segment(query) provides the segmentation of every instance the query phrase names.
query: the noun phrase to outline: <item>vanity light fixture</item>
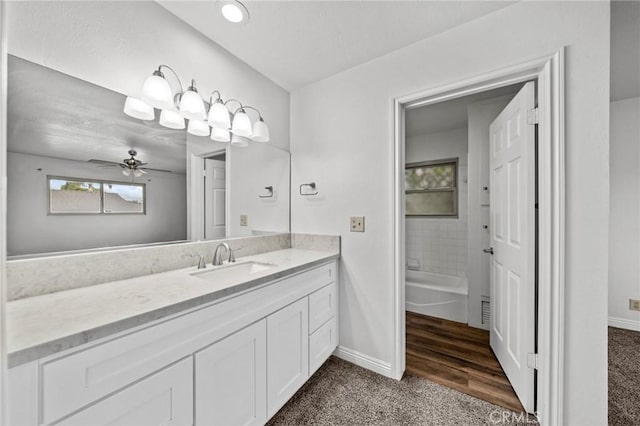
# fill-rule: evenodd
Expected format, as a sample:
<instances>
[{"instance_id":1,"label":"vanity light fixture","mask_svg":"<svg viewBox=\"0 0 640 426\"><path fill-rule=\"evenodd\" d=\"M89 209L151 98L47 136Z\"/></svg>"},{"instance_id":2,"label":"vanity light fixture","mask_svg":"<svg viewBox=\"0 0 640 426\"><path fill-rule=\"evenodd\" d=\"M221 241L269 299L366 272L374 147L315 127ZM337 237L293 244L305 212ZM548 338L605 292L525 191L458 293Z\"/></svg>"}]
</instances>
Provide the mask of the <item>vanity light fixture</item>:
<instances>
[{"instance_id":1,"label":"vanity light fixture","mask_svg":"<svg viewBox=\"0 0 640 426\"><path fill-rule=\"evenodd\" d=\"M188 119L201 120L205 120L207 117L203 100L198 94L195 84L195 80L191 80L191 84L185 92L180 97L179 109L181 114Z\"/></svg>"},{"instance_id":2,"label":"vanity light fixture","mask_svg":"<svg viewBox=\"0 0 640 426\"><path fill-rule=\"evenodd\" d=\"M219 142L230 143L236 146L248 146L249 139L255 142L266 142L270 140L269 130L259 110L251 106L246 106L236 99L223 100L219 91L215 90L211 93L207 103L199 94L194 79L185 91L180 79L175 71L167 65L160 65L145 81L142 88L142 100L132 97L127 97L125 101L124 112L131 117L143 120L155 120L155 108L161 109L159 120L159 124L167 128L181 130L186 128L189 134L205 137L209 135L212 140ZM175 76L180 89L175 95L162 70L168 70ZM257 116L254 125L246 110L254 111ZM231 101L239 105L232 113L228 106ZM185 124L185 119L189 120L188 125Z\"/></svg>"},{"instance_id":3,"label":"vanity light fixture","mask_svg":"<svg viewBox=\"0 0 640 426\"><path fill-rule=\"evenodd\" d=\"M249 139L245 137L237 135L238 134L233 134L230 142L232 146L243 147L247 147L249 144Z\"/></svg>"},{"instance_id":4,"label":"vanity light fixture","mask_svg":"<svg viewBox=\"0 0 640 426\"><path fill-rule=\"evenodd\" d=\"M198 136L210 136L210 129L206 122L198 120L190 119L187 129L187 132L193 135Z\"/></svg>"},{"instance_id":5,"label":"vanity light fixture","mask_svg":"<svg viewBox=\"0 0 640 426\"><path fill-rule=\"evenodd\" d=\"M185 124L184 119L178 112L171 110L167 109L163 109L160 114L159 124L165 127L172 129L180 130L185 128Z\"/></svg>"},{"instance_id":6,"label":"vanity light fixture","mask_svg":"<svg viewBox=\"0 0 640 426\"><path fill-rule=\"evenodd\" d=\"M230 132L227 130L214 127L211 130L211 139L215 141L220 142L226 143L230 142L231 138Z\"/></svg>"},{"instance_id":7,"label":"vanity light fixture","mask_svg":"<svg viewBox=\"0 0 640 426\"><path fill-rule=\"evenodd\" d=\"M125 113L130 116L138 119L147 121L155 119L155 112L153 107L142 101L138 99L130 97L127 97L125 101L124 110Z\"/></svg>"},{"instance_id":8,"label":"vanity light fixture","mask_svg":"<svg viewBox=\"0 0 640 426\"><path fill-rule=\"evenodd\" d=\"M224 18L228 21L235 24L248 22L250 17L249 12L247 8L244 4L237 0L219 0L218 3L220 6L220 11Z\"/></svg>"}]
</instances>

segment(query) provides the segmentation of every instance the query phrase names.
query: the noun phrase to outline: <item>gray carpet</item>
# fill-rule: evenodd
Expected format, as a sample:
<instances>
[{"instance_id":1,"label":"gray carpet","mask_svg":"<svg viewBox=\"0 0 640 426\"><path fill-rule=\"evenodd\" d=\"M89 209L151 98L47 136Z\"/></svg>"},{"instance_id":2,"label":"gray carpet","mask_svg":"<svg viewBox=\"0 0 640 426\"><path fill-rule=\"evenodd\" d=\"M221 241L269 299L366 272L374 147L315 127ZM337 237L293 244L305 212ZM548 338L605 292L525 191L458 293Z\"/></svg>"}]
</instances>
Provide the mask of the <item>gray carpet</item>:
<instances>
[{"instance_id":1,"label":"gray carpet","mask_svg":"<svg viewBox=\"0 0 640 426\"><path fill-rule=\"evenodd\" d=\"M640 332L626 330L610 327L608 340L609 368L609 392L608 396L609 406L609 424L615 426L640 425Z\"/></svg>"},{"instance_id":2,"label":"gray carpet","mask_svg":"<svg viewBox=\"0 0 640 426\"><path fill-rule=\"evenodd\" d=\"M406 376L400 381L390 379L334 357L331 357L272 419L267 425L439 425L500 425L537 424L532 417L528 424L525 417L518 421L517 414L502 408L435 383L413 376Z\"/></svg>"}]
</instances>

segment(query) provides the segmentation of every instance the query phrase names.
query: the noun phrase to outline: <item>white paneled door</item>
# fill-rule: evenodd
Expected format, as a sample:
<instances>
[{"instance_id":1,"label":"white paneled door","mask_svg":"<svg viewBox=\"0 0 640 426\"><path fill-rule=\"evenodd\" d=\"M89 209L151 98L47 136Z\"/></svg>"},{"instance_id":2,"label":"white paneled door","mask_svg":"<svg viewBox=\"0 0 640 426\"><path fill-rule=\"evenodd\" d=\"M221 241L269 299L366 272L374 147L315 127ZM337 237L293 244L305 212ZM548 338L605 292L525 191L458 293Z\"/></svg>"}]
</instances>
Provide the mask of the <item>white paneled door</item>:
<instances>
[{"instance_id":1,"label":"white paneled door","mask_svg":"<svg viewBox=\"0 0 640 426\"><path fill-rule=\"evenodd\" d=\"M226 171L225 162L219 160L205 159L205 166L206 173L205 180L205 240L225 238L226 234L226 190L225 183L226 177L225 175Z\"/></svg>"},{"instance_id":2,"label":"white paneled door","mask_svg":"<svg viewBox=\"0 0 640 426\"><path fill-rule=\"evenodd\" d=\"M490 344L521 402L527 412L534 412L534 369L528 363L528 359L532 360L535 346L535 143L535 125L528 123L528 116L535 107L535 86L533 82L528 82L490 125L490 189L491 245L493 252L491 259L491 311Z\"/></svg>"}]
</instances>

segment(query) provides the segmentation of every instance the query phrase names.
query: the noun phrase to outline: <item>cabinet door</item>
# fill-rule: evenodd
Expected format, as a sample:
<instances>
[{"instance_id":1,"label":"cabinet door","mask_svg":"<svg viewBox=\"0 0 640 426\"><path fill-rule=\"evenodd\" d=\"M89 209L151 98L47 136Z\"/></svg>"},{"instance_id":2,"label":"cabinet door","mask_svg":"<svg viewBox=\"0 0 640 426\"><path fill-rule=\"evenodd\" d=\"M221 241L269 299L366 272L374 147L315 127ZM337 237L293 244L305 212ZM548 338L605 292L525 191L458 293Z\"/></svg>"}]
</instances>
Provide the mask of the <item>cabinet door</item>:
<instances>
[{"instance_id":1,"label":"cabinet door","mask_svg":"<svg viewBox=\"0 0 640 426\"><path fill-rule=\"evenodd\" d=\"M202 350L195 355L196 425L222 425L226 426L237 425L260 425L266 423L266 321L264 319Z\"/></svg>"},{"instance_id":2,"label":"cabinet door","mask_svg":"<svg viewBox=\"0 0 640 426\"><path fill-rule=\"evenodd\" d=\"M133 425L140 426L152 426L189 425L193 424L193 359L189 357L160 371L69 417L54 424L61 425L96 426L100 425L127 426Z\"/></svg>"},{"instance_id":3,"label":"cabinet door","mask_svg":"<svg viewBox=\"0 0 640 426\"><path fill-rule=\"evenodd\" d=\"M308 346L309 342L308 333L308 298L306 297L267 317L267 325L268 411L269 417L273 416L302 385L308 378Z\"/></svg>"}]
</instances>

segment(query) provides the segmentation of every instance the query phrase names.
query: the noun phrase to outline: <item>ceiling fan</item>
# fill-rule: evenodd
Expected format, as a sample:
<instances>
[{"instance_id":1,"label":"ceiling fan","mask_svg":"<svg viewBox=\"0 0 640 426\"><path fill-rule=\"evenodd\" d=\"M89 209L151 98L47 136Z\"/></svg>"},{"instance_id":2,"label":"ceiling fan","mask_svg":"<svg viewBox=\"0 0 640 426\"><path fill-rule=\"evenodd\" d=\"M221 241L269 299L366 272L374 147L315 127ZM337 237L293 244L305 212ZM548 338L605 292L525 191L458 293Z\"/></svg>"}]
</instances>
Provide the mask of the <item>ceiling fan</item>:
<instances>
[{"instance_id":1,"label":"ceiling fan","mask_svg":"<svg viewBox=\"0 0 640 426\"><path fill-rule=\"evenodd\" d=\"M131 158L126 158L121 162L116 162L104 160L92 159L88 160L88 162L96 164L103 167L119 167L122 169L122 173L126 176L140 177L147 174L149 171L153 171L171 173L171 171L167 170L144 167L148 163L144 163L140 160L136 159L137 151L131 148L128 152Z\"/></svg>"}]
</instances>

